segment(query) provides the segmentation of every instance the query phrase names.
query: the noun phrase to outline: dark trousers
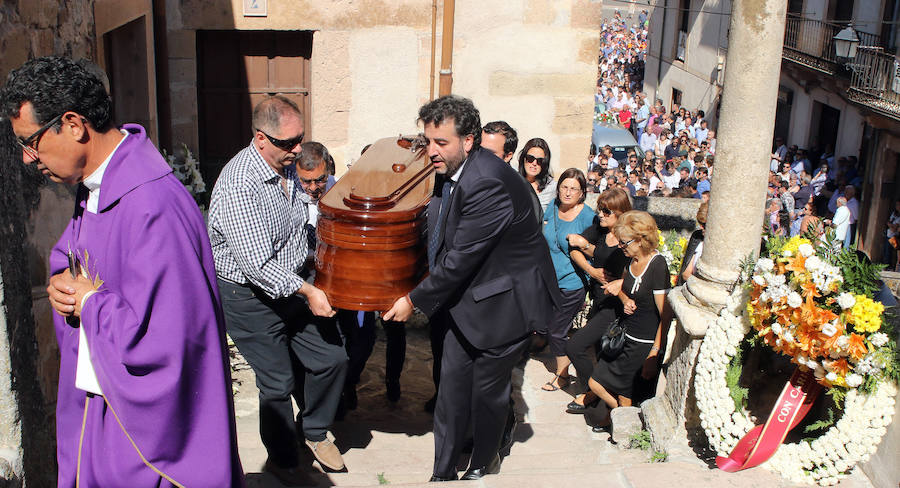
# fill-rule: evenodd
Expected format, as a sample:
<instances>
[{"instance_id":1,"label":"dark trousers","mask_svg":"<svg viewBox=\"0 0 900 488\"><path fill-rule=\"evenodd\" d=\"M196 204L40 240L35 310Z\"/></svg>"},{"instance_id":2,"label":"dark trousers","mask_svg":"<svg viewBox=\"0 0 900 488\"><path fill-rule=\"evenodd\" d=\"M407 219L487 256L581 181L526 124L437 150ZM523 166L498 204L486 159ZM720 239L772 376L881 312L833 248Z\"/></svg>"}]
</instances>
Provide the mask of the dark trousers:
<instances>
[{"instance_id":1,"label":"dark trousers","mask_svg":"<svg viewBox=\"0 0 900 488\"><path fill-rule=\"evenodd\" d=\"M437 395L441 377L442 360L444 343L446 333L449 328L449 315L444 313L440 313L431 317L429 321L429 336L433 362L432 369L432 375L435 388L435 395Z\"/></svg>"},{"instance_id":2,"label":"dark trousers","mask_svg":"<svg viewBox=\"0 0 900 488\"><path fill-rule=\"evenodd\" d=\"M443 477L450 477L456 474L456 465L462 449L470 422L474 438L470 467L474 468L487 466L498 453L510 406L511 382L511 373L530 341L529 335L507 345L485 350L478 350L468 343L456 327L451 325L444 336L440 384L434 418L435 458L433 475Z\"/></svg>"},{"instance_id":3,"label":"dark trousers","mask_svg":"<svg viewBox=\"0 0 900 488\"><path fill-rule=\"evenodd\" d=\"M320 441L326 439L326 433L334 418L347 370L347 358L341 334L335 319L315 317L301 298L295 297L273 300L255 289L218 280L228 333L255 373L260 405L259 417L261 438L271 460L281 467L297 466L297 438L291 402L292 394L301 410L303 435L307 440Z\"/></svg>"},{"instance_id":4,"label":"dark trousers","mask_svg":"<svg viewBox=\"0 0 900 488\"><path fill-rule=\"evenodd\" d=\"M340 310L337 315L339 324L345 338L345 346L349 359L347 376L345 382L346 387L355 387L360 381L360 377L373 350L376 339L376 321L374 312L361 312L345 310ZM405 361L406 343L406 330L403 322L383 321L382 325L386 336L386 370L385 379L387 383L399 381Z\"/></svg>"},{"instance_id":5,"label":"dark trousers","mask_svg":"<svg viewBox=\"0 0 900 488\"><path fill-rule=\"evenodd\" d=\"M593 371L596 353L592 351L609 329L610 324L616 319L617 309L621 310L621 303L618 298L611 297L620 306L616 307L608 298L599 303L595 300L594 309L590 312L590 317L585 326L574 333L566 343L566 354L574 366L579 384L584 392L588 391L588 381Z\"/></svg>"}]
</instances>

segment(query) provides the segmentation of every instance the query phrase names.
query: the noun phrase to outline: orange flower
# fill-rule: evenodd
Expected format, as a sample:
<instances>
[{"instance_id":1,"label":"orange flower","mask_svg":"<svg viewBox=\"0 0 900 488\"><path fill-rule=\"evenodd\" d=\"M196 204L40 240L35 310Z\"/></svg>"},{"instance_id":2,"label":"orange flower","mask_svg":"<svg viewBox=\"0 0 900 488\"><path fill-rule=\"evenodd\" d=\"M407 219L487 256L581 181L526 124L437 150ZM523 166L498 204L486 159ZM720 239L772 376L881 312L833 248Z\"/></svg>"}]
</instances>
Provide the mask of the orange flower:
<instances>
[{"instance_id":1,"label":"orange flower","mask_svg":"<svg viewBox=\"0 0 900 488\"><path fill-rule=\"evenodd\" d=\"M805 281L801 286L803 290L801 294L808 299L805 301L809 304L812 304L814 298L822 296L817 291L815 283L811 281Z\"/></svg>"},{"instance_id":2,"label":"orange flower","mask_svg":"<svg viewBox=\"0 0 900 488\"><path fill-rule=\"evenodd\" d=\"M844 335L845 330L844 325L841 321L837 321L836 326L837 332L833 335L829 337L823 334L819 334L822 338L824 350L829 353L836 348L835 347L837 340Z\"/></svg>"},{"instance_id":3,"label":"orange flower","mask_svg":"<svg viewBox=\"0 0 900 488\"><path fill-rule=\"evenodd\" d=\"M841 358L833 362L831 365L832 370L837 374L841 376L846 376L850 369L849 365L846 359Z\"/></svg>"},{"instance_id":4,"label":"orange flower","mask_svg":"<svg viewBox=\"0 0 900 488\"><path fill-rule=\"evenodd\" d=\"M790 259L787 266L785 266L785 270L791 271L797 273L806 273L805 262L806 258L798 253L794 258Z\"/></svg>"},{"instance_id":5,"label":"orange flower","mask_svg":"<svg viewBox=\"0 0 900 488\"><path fill-rule=\"evenodd\" d=\"M868 352L864 337L855 333L851 333L849 337L849 342L848 351L851 357L858 361L864 357Z\"/></svg>"}]
</instances>

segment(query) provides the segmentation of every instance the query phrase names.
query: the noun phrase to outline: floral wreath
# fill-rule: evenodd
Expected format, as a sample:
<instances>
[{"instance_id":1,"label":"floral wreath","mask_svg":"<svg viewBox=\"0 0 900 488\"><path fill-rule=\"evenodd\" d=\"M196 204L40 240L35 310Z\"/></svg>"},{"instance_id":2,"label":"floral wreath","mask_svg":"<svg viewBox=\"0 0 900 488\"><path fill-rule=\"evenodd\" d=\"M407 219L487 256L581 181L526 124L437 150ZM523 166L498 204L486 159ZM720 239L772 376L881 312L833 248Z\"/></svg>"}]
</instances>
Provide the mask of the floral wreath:
<instances>
[{"instance_id":1,"label":"floral wreath","mask_svg":"<svg viewBox=\"0 0 900 488\"><path fill-rule=\"evenodd\" d=\"M888 324L882 321L884 307L871 299L878 267L859 261L854 251L839 251L832 241L820 243L816 248L809 240L795 237L789 240L770 238L766 254L755 262L746 263L742 275L744 286L732 293L725 307L708 329L698 355L694 385L701 423L711 446L720 457L717 463L736 453L753 429L757 429L746 408L748 390L739 385L742 363L742 350L755 346L768 347L791 358L791 362L823 388L835 403L826 417L808 426L805 432L823 432L818 436L775 447L774 453L762 465L792 481L828 485L834 484L847 475L857 463L867 461L877 447L893 417L898 375L897 347Z\"/></svg>"}]
</instances>

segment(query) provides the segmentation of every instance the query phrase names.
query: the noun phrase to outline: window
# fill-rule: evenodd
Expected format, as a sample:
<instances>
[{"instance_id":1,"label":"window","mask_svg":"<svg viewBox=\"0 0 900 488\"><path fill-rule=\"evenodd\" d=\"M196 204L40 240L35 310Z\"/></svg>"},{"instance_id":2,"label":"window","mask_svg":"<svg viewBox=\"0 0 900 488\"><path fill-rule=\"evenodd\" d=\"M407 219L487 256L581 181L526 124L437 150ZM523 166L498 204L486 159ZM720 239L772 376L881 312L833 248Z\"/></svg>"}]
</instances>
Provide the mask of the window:
<instances>
[{"instance_id":1,"label":"window","mask_svg":"<svg viewBox=\"0 0 900 488\"><path fill-rule=\"evenodd\" d=\"M681 106L682 102L682 91L675 88L672 89L671 102L672 106L670 106L670 110L675 104Z\"/></svg>"},{"instance_id":2,"label":"window","mask_svg":"<svg viewBox=\"0 0 900 488\"><path fill-rule=\"evenodd\" d=\"M677 34L677 40L675 52L675 58L683 62L685 60L686 48L686 43L689 26L690 8L690 0L680 0L679 15L678 24L679 22L679 30Z\"/></svg>"}]
</instances>

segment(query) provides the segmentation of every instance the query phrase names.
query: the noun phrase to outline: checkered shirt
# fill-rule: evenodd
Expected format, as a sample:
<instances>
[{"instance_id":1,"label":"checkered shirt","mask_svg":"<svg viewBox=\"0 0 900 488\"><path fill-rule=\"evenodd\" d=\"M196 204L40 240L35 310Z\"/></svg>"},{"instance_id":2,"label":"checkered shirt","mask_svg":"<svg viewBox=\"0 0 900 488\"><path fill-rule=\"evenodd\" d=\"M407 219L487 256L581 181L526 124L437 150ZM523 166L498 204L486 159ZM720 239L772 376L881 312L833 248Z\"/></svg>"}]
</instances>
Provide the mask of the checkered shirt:
<instances>
[{"instance_id":1,"label":"checkered shirt","mask_svg":"<svg viewBox=\"0 0 900 488\"><path fill-rule=\"evenodd\" d=\"M265 161L252 144L234 156L221 172L212 193L208 219L208 229L217 275L220 279L240 285L249 284L257 286L272 298L288 297L300 289L304 282L300 275L308 251L305 226L309 218L295 170L291 166L285 169L287 192L283 190L280 177Z\"/></svg>"}]
</instances>

